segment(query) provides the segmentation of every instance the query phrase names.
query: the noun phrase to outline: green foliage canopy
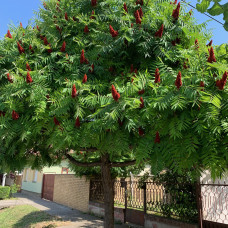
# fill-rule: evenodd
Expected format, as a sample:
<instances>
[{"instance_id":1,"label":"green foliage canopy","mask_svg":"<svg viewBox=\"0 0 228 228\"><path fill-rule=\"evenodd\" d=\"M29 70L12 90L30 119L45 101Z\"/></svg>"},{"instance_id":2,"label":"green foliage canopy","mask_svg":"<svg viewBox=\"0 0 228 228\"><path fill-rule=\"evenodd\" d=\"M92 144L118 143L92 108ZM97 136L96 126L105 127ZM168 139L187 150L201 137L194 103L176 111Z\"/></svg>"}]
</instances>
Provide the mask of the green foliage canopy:
<instances>
[{"instance_id":1,"label":"green foliage canopy","mask_svg":"<svg viewBox=\"0 0 228 228\"><path fill-rule=\"evenodd\" d=\"M12 38L7 37L0 41L0 138L1 142L0 155L0 163L7 163L14 169L21 169L28 163L38 167L60 161L66 151L74 150L73 158L80 162L98 162L102 153L108 153L112 162L121 162L136 159L137 166L146 163L150 163L154 172L170 167L178 171L210 169L216 176L227 168L228 160L227 146L228 118L228 89L227 84L221 91L216 85L216 81L221 79L224 73L228 68L227 59L228 47L214 48L216 62L208 62L208 48L206 44L210 38L205 31L204 25L195 25L192 17L185 9L185 4L181 5L180 14L175 20L172 15L177 6L167 1L144 1L143 5L137 4L132 0L126 0L128 14L124 9L122 0L100 0L93 7L90 0L49 0L44 3L45 9L41 8L37 14L36 25L24 28L19 26L11 29ZM135 12L142 9L141 23L136 24ZM155 83L155 70L159 68L160 82ZM175 84L179 71L182 75L181 82L179 76L179 90ZM110 35L110 24L118 34ZM118 92L120 96L119 100L112 96ZM73 84L76 89L72 98ZM88 81L83 83L85 73ZM111 90L113 84L117 92ZM79 61L83 59L82 50L84 50L84 61ZM97 148L91 152L89 148ZM87 148L83 153L81 148Z\"/></svg>"}]
</instances>

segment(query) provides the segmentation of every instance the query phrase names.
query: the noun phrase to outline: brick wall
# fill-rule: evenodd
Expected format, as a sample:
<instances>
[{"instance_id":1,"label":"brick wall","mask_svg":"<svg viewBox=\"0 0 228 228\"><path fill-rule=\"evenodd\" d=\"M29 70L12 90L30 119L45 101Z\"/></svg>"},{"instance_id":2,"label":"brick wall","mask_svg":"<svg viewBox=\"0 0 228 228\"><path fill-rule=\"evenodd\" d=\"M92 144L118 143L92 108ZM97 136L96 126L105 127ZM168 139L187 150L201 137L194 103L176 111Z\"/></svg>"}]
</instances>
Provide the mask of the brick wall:
<instances>
[{"instance_id":1,"label":"brick wall","mask_svg":"<svg viewBox=\"0 0 228 228\"><path fill-rule=\"evenodd\" d=\"M82 178L78 178L73 175L67 174L69 175L57 175L56 173L55 177L54 190L54 194L53 201L60 204L79 210L84 212L88 212L89 202L89 191L90 181L85 179L84 177Z\"/></svg>"}]
</instances>

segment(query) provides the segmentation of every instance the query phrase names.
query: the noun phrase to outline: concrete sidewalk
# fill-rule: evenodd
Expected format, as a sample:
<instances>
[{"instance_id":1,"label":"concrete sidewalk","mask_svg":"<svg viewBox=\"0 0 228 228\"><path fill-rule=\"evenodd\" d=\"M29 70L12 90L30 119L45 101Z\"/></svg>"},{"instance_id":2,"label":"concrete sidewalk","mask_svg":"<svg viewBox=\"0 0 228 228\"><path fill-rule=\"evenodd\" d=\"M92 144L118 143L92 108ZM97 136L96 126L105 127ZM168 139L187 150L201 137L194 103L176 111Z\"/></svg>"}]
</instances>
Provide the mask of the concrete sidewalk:
<instances>
[{"instance_id":1,"label":"concrete sidewalk","mask_svg":"<svg viewBox=\"0 0 228 228\"><path fill-rule=\"evenodd\" d=\"M55 203L51 201L45 200L38 197L29 195L22 193L17 193L13 195L18 199L12 200L6 200L0 201L0 209L6 207L20 205L31 205L38 209L47 213L51 215L56 216L60 218L65 221L71 221L71 225L69 226L63 226L58 228L75 228L79 227L86 228L102 228L103 226L103 221L97 217L86 214L74 209ZM139 226L135 226L124 224L122 225L115 225L115 228L127 228L132 227L136 228Z\"/></svg>"}]
</instances>

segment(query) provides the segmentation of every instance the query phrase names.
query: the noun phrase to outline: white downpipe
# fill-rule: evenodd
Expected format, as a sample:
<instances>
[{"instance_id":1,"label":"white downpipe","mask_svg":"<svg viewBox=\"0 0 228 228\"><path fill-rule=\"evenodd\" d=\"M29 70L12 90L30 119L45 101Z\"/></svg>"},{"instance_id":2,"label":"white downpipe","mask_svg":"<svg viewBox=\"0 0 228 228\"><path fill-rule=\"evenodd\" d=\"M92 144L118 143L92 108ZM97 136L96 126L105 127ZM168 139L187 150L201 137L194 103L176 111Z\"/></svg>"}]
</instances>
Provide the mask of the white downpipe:
<instances>
[{"instance_id":1,"label":"white downpipe","mask_svg":"<svg viewBox=\"0 0 228 228\"><path fill-rule=\"evenodd\" d=\"M7 173L4 173L2 179L2 186L5 186L6 177Z\"/></svg>"}]
</instances>

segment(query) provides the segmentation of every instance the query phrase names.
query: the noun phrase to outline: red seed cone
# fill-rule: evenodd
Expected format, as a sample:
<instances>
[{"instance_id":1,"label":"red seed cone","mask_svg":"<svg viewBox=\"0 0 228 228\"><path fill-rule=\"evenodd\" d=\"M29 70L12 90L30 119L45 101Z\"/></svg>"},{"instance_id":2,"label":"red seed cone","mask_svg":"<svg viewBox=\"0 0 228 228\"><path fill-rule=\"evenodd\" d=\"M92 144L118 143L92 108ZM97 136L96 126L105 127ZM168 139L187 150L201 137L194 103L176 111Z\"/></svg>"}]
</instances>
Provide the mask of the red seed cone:
<instances>
[{"instance_id":1,"label":"red seed cone","mask_svg":"<svg viewBox=\"0 0 228 228\"><path fill-rule=\"evenodd\" d=\"M141 101L140 108L142 108L144 107L144 101L142 97L140 97L140 103Z\"/></svg>"},{"instance_id":2,"label":"red seed cone","mask_svg":"<svg viewBox=\"0 0 228 228\"><path fill-rule=\"evenodd\" d=\"M40 31L40 29L38 25L36 26L38 31Z\"/></svg>"},{"instance_id":3,"label":"red seed cone","mask_svg":"<svg viewBox=\"0 0 228 228\"><path fill-rule=\"evenodd\" d=\"M156 133L155 141L154 142L159 144L160 142L160 136L158 130Z\"/></svg>"},{"instance_id":4,"label":"red seed cone","mask_svg":"<svg viewBox=\"0 0 228 228\"><path fill-rule=\"evenodd\" d=\"M91 4L94 8L97 4L97 0L91 0Z\"/></svg>"},{"instance_id":5,"label":"red seed cone","mask_svg":"<svg viewBox=\"0 0 228 228\"><path fill-rule=\"evenodd\" d=\"M23 26L21 22L20 23L20 28L23 28Z\"/></svg>"},{"instance_id":6,"label":"red seed cone","mask_svg":"<svg viewBox=\"0 0 228 228\"><path fill-rule=\"evenodd\" d=\"M44 40L44 45L48 45L49 44L46 37L44 37L43 42Z\"/></svg>"},{"instance_id":7,"label":"red seed cone","mask_svg":"<svg viewBox=\"0 0 228 228\"><path fill-rule=\"evenodd\" d=\"M19 115L14 109L12 112L12 119L15 120L19 119Z\"/></svg>"},{"instance_id":8,"label":"red seed cone","mask_svg":"<svg viewBox=\"0 0 228 228\"><path fill-rule=\"evenodd\" d=\"M164 25L162 24L159 30L155 33L155 37L157 37L161 38L163 33L164 27Z\"/></svg>"},{"instance_id":9,"label":"red seed cone","mask_svg":"<svg viewBox=\"0 0 228 228\"><path fill-rule=\"evenodd\" d=\"M213 47L211 47L209 51L209 56L207 61L210 63L216 62L216 59L214 54Z\"/></svg>"},{"instance_id":10,"label":"red seed cone","mask_svg":"<svg viewBox=\"0 0 228 228\"><path fill-rule=\"evenodd\" d=\"M87 81L87 75L85 74L83 78L82 83L86 83Z\"/></svg>"},{"instance_id":11,"label":"red seed cone","mask_svg":"<svg viewBox=\"0 0 228 228\"><path fill-rule=\"evenodd\" d=\"M31 45L29 45L29 50L33 53L34 53L33 49Z\"/></svg>"},{"instance_id":12,"label":"red seed cone","mask_svg":"<svg viewBox=\"0 0 228 228\"><path fill-rule=\"evenodd\" d=\"M89 30L87 24L84 29L84 33L89 33Z\"/></svg>"},{"instance_id":13,"label":"red seed cone","mask_svg":"<svg viewBox=\"0 0 228 228\"><path fill-rule=\"evenodd\" d=\"M60 50L61 52L65 52L66 46L66 42L64 41Z\"/></svg>"},{"instance_id":14,"label":"red seed cone","mask_svg":"<svg viewBox=\"0 0 228 228\"><path fill-rule=\"evenodd\" d=\"M128 13L128 11L126 3L125 2L123 7L126 13Z\"/></svg>"},{"instance_id":15,"label":"red seed cone","mask_svg":"<svg viewBox=\"0 0 228 228\"><path fill-rule=\"evenodd\" d=\"M155 72L155 81L153 82L158 83L160 82L160 78L159 69L157 68Z\"/></svg>"},{"instance_id":16,"label":"red seed cone","mask_svg":"<svg viewBox=\"0 0 228 228\"><path fill-rule=\"evenodd\" d=\"M75 123L75 127L79 128L80 126L80 122L79 117L77 117Z\"/></svg>"},{"instance_id":17,"label":"red seed cone","mask_svg":"<svg viewBox=\"0 0 228 228\"><path fill-rule=\"evenodd\" d=\"M59 32L60 34L62 31L62 29L57 25L56 24L56 28Z\"/></svg>"},{"instance_id":18,"label":"red seed cone","mask_svg":"<svg viewBox=\"0 0 228 228\"><path fill-rule=\"evenodd\" d=\"M72 98L75 98L77 96L77 92L75 84L74 84L72 88Z\"/></svg>"},{"instance_id":19,"label":"red seed cone","mask_svg":"<svg viewBox=\"0 0 228 228\"><path fill-rule=\"evenodd\" d=\"M54 119L54 123L56 126L60 126L60 122L58 121L56 117L54 117L53 121Z\"/></svg>"},{"instance_id":20,"label":"red seed cone","mask_svg":"<svg viewBox=\"0 0 228 228\"><path fill-rule=\"evenodd\" d=\"M33 81L30 75L29 70L27 73L26 82L28 83L32 83Z\"/></svg>"},{"instance_id":21,"label":"red seed cone","mask_svg":"<svg viewBox=\"0 0 228 228\"><path fill-rule=\"evenodd\" d=\"M178 20L179 16L180 8L180 2L179 2L176 9L174 9L172 13L172 17L176 20Z\"/></svg>"},{"instance_id":22,"label":"red seed cone","mask_svg":"<svg viewBox=\"0 0 228 228\"><path fill-rule=\"evenodd\" d=\"M213 40L212 40L205 46L212 46L212 44Z\"/></svg>"},{"instance_id":23,"label":"red seed cone","mask_svg":"<svg viewBox=\"0 0 228 228\"><path fill-rule=\"evenodd\" d=\"M5 112L1 111L0 112L0 118L3 114L3 118L5 116Z\"/></svg>"},{"instance_id":24,"label":"red seed cone","mask_svg":"<svg viewBox=\"0 0 228 228\"><path fill-rule=\"evenodd\" d=\"M113 37L119 36L118 35L118 31L115 31L111 25L109 25L110 33L112 36Z\"/></svg>"},{"instance_id":25,"label":"red seed cone","mask_svg":"<svg viewBox=\"0 0 228 228\"><path fill-rule=\"evenodd\" d=\"M138 10L136 10L134 16L135 14L136 24L141 24L141 18Z\"/></svg>"},{"instance_id":26,"label":"red seed cone","mask_svg":"<svg viewBox=\"0 0 228 228\"><path fill-rule=\"evenodd\" d=\"M138 94L141 95L145 93L145 90L143 89L141 90L140 91L139 89Z\"/></svg>"},{"instance_id":27,"label":"red seed cone","mask_svg":"<svg viewBox=\"0 0 228 228\"><path fill-rule=\"evenodd\" d=\"M143 129L140 127L139 126L138 131L139 135L142 136L145 134Z\"/></svg>"},{"instance_id":28,"label":"red seed cone","mask_svg":"<svg viewBox=\"0 0 228 228\"><path fill-rule=\"evenodd\" d=\"M19 42L17 42L18 50L20 54L25 53L25 51L22 47Z\"/></svg>"},{"instance_id":29,"label":"red seed cone","mask_svg":"<svg viewBox=\"0 0 228 228\"><path fill-rule=\"evenodd\" d=\"M26 63L26 69L29 71L31 71L31 69L28 63Z\"/></svg>"},{"instance_id":30,"label":"red seed cone","mask_svg":"<svg viewBox=\"0 0 228 228\"><path fill-rule=\"evenodd\" d=\"M189 68L188 67L186 63L185 61L183 67L185 69Z\"/></svg>"},{"instance_id":31,"label":"red seed cone","mask_svg":"<svg viewBox=\"0 0 228 228\"><path fill-rule=\"evenodd\" d=\"M178 90L182 85L181 77L181 73L179 70L179 72L176 79L175 84Z\"/></svg>"},{"instance_id":32,"label":"red seed cone","mask_svg":"<svg viewBox=\"0 0 228 228\"><path fill-rule=\"evenodd\" d=\"M68 20L68 16L66 11L65 16L65 20L69 21Z\"/></svg>"},{"instance_id":33,"label":"red seed cone","mask_svg":"<svg viewBox=\"0 0 228 228\"><path fill-rule=\"evenodd\" d=\"M172 3L171 1L170 4L175 4L173 5L177 4L177 0L176 0Z\"/></svg>"},{"instance_id":34,"label":"red seed cone","mask_svg":"<svg viewBox=\"0 0 228 228\"><path fill-rule=\"evenodd\" d=\"M9 30L8 29L6 36L7 37L11 39L12 39L12 36Z\"/></svg>"},{"instance_id":35,"label":"red seed cone","mask_svg":"<svg viewBox=\"0 0 228 228\"><path fill-rule=\"evenodd\" d=\"M112 95L114 100L117 101L118 101L118 100L120 97L120 95L115 88L114 84L113 86L112 84Z\"/></svg>"},{"instance_id":36,"label":"red seed cone","mask_svg":"<svg viewBox=\"0 0 228 228\"><path fill-rule=\"evenodd\" d=\"M192 14L192 8L189 12L190 17Z\"/></svg>"},{"instance_id":37,"label":"red seed cone","mask_svg":"<svg viewBox=\"0 0 228 228\"><path fill-rule=\"evenodd\" d=\"M80 63L83 64L85 62L84 49L82 49L80 60Z\"/></svg>"},{"instance_id":38,"label":"red seed cone","mask_svg":"<svg viewBox=\"0 0 228 228\"><path fill-rule=\"evenodd\" d=\"M9 73L7 73L7 79L10 83L14 83L13 82L12 78L11 78Z\"/></svg>"}]
</instances>

